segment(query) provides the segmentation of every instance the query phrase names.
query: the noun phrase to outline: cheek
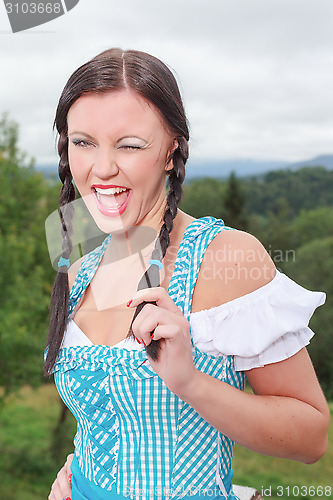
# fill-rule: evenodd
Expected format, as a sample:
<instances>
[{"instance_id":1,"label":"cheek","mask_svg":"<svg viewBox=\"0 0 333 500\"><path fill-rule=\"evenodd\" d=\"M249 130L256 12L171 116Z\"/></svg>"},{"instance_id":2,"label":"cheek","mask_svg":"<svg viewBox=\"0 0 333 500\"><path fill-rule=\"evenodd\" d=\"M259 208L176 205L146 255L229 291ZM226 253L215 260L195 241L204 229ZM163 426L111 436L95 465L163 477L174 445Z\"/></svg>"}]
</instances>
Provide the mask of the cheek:
<instances>
[{"instance_id":1,"label":"cheek","mask_svg":"<svg viewBox=\"0 0 333 500\"><path fill-rule=\"evenodd\" d=\"M69 162L69 166L75 183L79 188L79 185L85 181L89 172L89 167L85 158L79 154L69 151L68 156Z\"/></svg>"},{"instance_id":2,"label":"cheek","mask_svg":"<svg viewBox=\"0 0 333 500\"><path fill-rule=\"evenodd\" d=\"M138 186L142 185L147 188L153 184L155 185L157 181L160 181L162 176L164 177L164 163L161 158L161 155L155 154L148 154L136 159L131 166L127 171L131 173L131 180L133 184Z\"/></svg>"}]
</instances>

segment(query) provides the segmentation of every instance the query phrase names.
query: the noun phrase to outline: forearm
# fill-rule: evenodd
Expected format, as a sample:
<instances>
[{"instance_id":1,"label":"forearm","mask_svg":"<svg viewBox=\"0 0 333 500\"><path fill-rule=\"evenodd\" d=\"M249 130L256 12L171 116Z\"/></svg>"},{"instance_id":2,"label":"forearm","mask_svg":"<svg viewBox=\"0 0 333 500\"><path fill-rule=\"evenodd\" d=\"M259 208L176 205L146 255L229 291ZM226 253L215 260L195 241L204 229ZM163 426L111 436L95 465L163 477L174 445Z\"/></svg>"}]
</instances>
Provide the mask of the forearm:
<instances>
[{"instance_id":1,"label":"forearm","mask_svg":"<svg viewBox=\"0 0 333 500\"><path fill-rule=\"evenodd\" d=\"M191 406L208 422L221 432L236 442L258 453L297 460L306 463L312 463L318 460L326 450L327 442L327 421L322 413L317 409L302 401L290 397L257 395L244 392L204 373L197 371L195 379L188 393L180 397Z\"/></svg>"}]
</instances>

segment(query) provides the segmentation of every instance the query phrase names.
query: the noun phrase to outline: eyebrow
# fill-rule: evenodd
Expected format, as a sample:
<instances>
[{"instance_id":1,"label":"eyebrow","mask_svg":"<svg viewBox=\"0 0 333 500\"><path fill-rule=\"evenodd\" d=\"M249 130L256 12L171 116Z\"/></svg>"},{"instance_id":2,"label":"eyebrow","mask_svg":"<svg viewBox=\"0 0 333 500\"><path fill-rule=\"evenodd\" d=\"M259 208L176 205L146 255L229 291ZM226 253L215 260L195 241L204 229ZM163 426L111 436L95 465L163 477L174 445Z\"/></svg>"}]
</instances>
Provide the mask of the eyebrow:
<instances>
[{"instance_id":1,"label":"eyebrow","mask_svg":"<svg viewBox=\"0 0 333 500\"><path fill-rule=\"evenodd\" d=\"M76 134L85 136L86 137L92 140L93 140L93 137L86 133L79 131L74 131L68 134L69 136L72 135Z\"/></svg>"}]
</instances>

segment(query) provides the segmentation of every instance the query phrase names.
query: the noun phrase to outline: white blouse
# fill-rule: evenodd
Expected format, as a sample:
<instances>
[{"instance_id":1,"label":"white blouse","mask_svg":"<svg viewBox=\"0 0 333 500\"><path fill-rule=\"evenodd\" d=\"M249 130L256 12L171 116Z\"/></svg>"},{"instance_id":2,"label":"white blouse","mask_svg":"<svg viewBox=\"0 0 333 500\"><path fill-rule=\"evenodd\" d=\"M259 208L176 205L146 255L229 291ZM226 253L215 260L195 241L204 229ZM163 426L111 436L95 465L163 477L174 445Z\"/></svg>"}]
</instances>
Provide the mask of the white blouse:
<instances>
[{"instance_id":1,"label":"white blouse","mask_svg":"<svg viewBox=\"0 0 333 500\"><path fill-rule=\"evenodd\" d=\"M310 291L299 285L284 274L277 270L275 277L270 282L254 291L213 308L191 313L190 318L191 333L194 343L200 350L212 355L233 355L236 371L247 370L284 360L290 357L308 344L314 333L308 326L309 320L317 307L324 304L326 299L326 294L322 292ZM90 340L76 324L73 319L68 322L63 341L62 347L83 346L93 346ZM126 338L113 346L129 349L145 349L134 338Z\"/></svg>"}]
</instances>

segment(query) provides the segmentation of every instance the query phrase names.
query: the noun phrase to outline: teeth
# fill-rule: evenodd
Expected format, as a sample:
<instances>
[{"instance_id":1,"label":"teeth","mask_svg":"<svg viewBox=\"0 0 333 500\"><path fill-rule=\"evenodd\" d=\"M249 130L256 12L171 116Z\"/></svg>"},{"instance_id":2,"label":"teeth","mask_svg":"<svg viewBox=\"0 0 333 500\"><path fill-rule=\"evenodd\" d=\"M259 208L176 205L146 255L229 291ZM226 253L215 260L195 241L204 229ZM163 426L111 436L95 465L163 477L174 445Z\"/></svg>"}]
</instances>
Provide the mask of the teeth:
<instances>
[{"instance_id":1,"label":"teeth","mask_svg":"<svg viewBox=\"0 0 333 500\"><path fill-rule=\"evenodd\" d=\"M118 194L127 190L128 189L120 187L103 189L95 187L95 191L99 194L109 195L113 195Z\"/></svg>"}]
</instances>

